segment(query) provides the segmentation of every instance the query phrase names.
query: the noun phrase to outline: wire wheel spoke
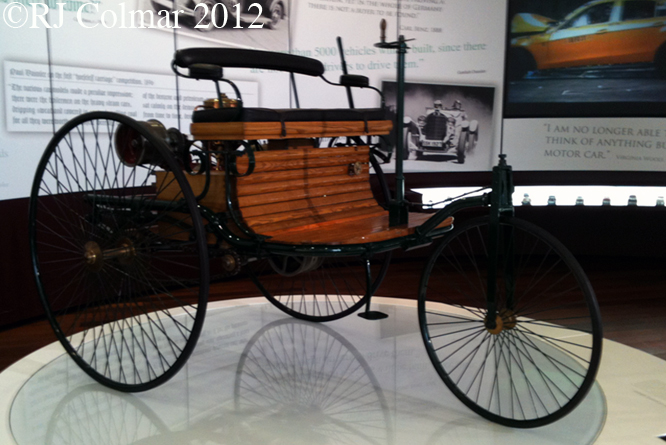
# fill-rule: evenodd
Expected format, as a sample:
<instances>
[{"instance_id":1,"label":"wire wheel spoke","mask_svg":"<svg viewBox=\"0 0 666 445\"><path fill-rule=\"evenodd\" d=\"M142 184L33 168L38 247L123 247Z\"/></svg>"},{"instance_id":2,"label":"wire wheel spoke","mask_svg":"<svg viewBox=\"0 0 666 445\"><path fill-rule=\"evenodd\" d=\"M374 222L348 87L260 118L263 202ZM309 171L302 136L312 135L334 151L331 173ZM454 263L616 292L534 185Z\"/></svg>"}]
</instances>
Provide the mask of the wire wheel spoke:
<instances>
[{"instance_id":1,"label":"wire wheel spoke","mask_svg":"<svg viewBox=\"0 0 666 445\"><path fill-rule=\"evenodd\" d=\"M391 443L393 428L384 394L379 383L364 358L349 341L326 325L309 323L287 318L267 324L250 339L241 355L235 376L234 399L236 411L243 414L245 418L267 422L283 417L285 413L308 412L308 419L303 428L293 429L294 437L285 441L298 443L304 437L324 437L337 444L370 444Z\"/></svg>"},{"instance_id":2,"label":"wire wheel spoke","mask_svg":"<svg viewBox=\"0 0 666 445\"><path fill-rule=\"evenodd\" d=\"M365 261L358 257L318 257L274 255L265 260L257 262L250 270L251 277L260 290L276 307L294 317L310 321L328 321L344 317L360 309L367 300L367 291ZM371 261L372 291L379 286L390 261L390 254L384 254Z\"/></svg>"},{"instance_id":3,"label":"wire wheel spoke","mask_svg":"<svg viewBox=\"0 0 666 445\"><path fill-rule=\"evenodd\" d=\"M443 381L463 403L479 414L493 421L512 427L537 427L555 421L573 410L588 392L594 381L600 360L602 336L600 317L594 294L582 270L571 254L549 234L533 225L513 218L502 218L498 231L496 272L494 277L488 278L493 249L489 242L489 218L479 218L460 225L446 237L434 252L423 274L419 296L419 317L422 335L430 358ZM492 324L488 313L488 294L489 282L495 289L496 318Z\"/></svg>"},{"instance_id":4,"label":"wire wheel spoke","mask_svg":"<svg viewBox=\"0 0 666 445\"><path fill-rule=\"evenodd\" d=\"M124 391L139 391L151 388L167 380L182 366L194 347L203 323L208 291L207 249L201 221L188 181L163 142L141 123L115 113L95 112L80 116L69 122L54 135L41 160L34 180L30 202L30 236L32 260L36 272L40 297L58 338L80 367L102 384Z\"/></svg>"}]
</instances>

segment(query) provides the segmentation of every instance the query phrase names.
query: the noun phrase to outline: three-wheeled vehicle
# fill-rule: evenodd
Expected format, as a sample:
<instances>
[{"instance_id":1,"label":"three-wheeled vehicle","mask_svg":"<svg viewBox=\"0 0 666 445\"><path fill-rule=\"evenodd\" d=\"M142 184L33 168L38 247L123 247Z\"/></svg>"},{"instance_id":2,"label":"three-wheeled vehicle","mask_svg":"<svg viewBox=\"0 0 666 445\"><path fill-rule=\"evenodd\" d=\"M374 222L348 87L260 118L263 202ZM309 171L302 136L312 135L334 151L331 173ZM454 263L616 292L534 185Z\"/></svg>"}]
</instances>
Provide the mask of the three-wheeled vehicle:
<instances>
[{"instance_id":1,"label":"three-wheeled vehicle","mask_svg":"<svg viewBox=\"0 0 666 445\"><path fill-rule=\"evenodd\" d=\"M511 169L502 155L492 174L492 184L480 194L458 198L435 213L421 213L405 199L402 144L398 144L395 193L391 195L368 137L388 135L393 125L383 107L367 109L276 109L245 107L239 89L224 74L225 68L257 68L325 78L321 61L288 54L241 49L193 48L176 51L172 67L179 76L210 81L217 89L216 97L193 112L189 137L156 121L138 122L123 115L100 111L77 116L56 132L38 165L30 199L30 246L38 291L56 335L74 361L96 381L121 391L145 391L166 382L187 362L203 326L210 283L246 270L262 295L286 314L309 321L331 321L358 311L367 319L381 319L384 315L371 309L370 300L387 272L392 251L437 244L424 268L417 292L419 323L427 353L443 381L463 403L485 418L512 427L536 427L565 416L582 400L594 382L600 359L602 339L599 312L590 283L569 250L543 230L513 216ZM402 122L406 39L377 44L398 53L398 122ZM344 73L337 84L349 88L370 88L367 78ZM469 207L487 208L487 216L454 222L454 215ZM382 185L378 200L370 186L371 168ZM230 83L237 97L222 97L219 82ZM333 138L346 142L322 148L321 140ZM403 126L396 127L399 142L403 138Z\"/></svg>"}]
</instances>

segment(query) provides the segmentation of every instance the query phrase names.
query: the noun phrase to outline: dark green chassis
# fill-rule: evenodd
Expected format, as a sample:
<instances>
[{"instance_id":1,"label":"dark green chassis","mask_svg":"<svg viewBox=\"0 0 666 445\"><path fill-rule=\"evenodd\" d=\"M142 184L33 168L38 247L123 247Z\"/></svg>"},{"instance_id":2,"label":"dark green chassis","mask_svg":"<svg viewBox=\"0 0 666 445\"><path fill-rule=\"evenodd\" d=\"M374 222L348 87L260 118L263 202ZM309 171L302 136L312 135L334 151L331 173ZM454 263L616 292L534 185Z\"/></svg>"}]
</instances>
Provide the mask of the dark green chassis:
<instances>
[{"instance_id":1,"label":"dark green chassis","mask_svg":"<svg viewBox=\"0 0 666 445\"><path fill-rule=\"evenodd\" d=\"M351 314L367 303L364 318L377 319L385 315L369 311L370 300L388 270L391 250L419 248L441 238L424 269L418 295L419 326L429 357L442 379L458 399L481 416L509 427L537 427L553 422L574 409L592 386L600 361L602 334L599 312L591 285L572 255L556 239L534 225L512 218L512 173L503 154L493 171L491 188L484 195L455 199L408 235L384 241L359 244L282 244L250 231L234 203L234 178L252 174L255 165L253 146L240 142L246 150L234 151L229 143L222 152L172 151L149 128L119 114L96 112L76 117L55 134L39 165L32 190L30 212L30 243L37 284L48 318L62 344L82 369L99 382L122 391L144 391L171 379L189 357L202 329L208 297L209 266L207 253L229 255L235 273L243 259L268 259L264 275L248 270L255 283L268 299L287 314L312 321L329 321ZM148 173L158 168L173 172L184 198L175 202L154 201L155 193L148 195L149 179L136 188L107 177L121 173L121 165L132 169L131 178L144 165L137 160L125 162L117 148L101 155L100 129L123 127L120 142L155 148ZM333 285L338 299L334 309L325 286L310 289L302 285L311 273L328 270L321 259L302 261L294 273L281 260L301 260L307 257L332 257L339 260L360 259L365 268L365 285L360 272L350 293ZM407 225L410 205L404 195L402 125L397 126L395 197L387 200L389 227ZM224 158L226 212L218 213L197 203L209 192L211 173L207 158L213 153ZM207 175L201 196L195 198L180 170L189 163L189 154L200 157L200 173ZM397 49L399 60L397 110L399 123L403 115L405 38L401 35L398 42L377 45ZM300 295L269 292L256 277L297 279ZM441 228L437 226L464 208L488 207L488 216ZM156 225L155 212L178 233L191 233L189 240L180 241L151 231ZM591 343L560 338L559 334L540 333L541 328L576 330L592 337ZM171 277L171 269L193 263L194 278ZM102 216L117 213L123 217L106 226L103 217L89 219L90 206ZM239 173L235 162L238 156L249 156L249 170ZM370 262L375 255L381 257L381 269L373 281ZM127 269L105 261L106 257L131 264ZM311 292L314 300L312 312L303 305ZM103 194L119 185L123 196ZM174 304L182 309L182 317L169 312ZM139 250L135 252L133 228L137 228ZM216 243L207 246L206 234L216 237ZM88 206L77 204L82 191ZM381 170L370 156L381 183ZM350 269L335 269L344 278ZM455 310L441 312L442 303ZM104 171L101 180L97 177L98 168ZM179 163L176 155L188 155ZM343 297L354 299L350 306ZM66 161L75 162L72 170Z\"/></svg>"},{"instance_id":2,"label":"dark green chassis","mask_svg":"<svg viewBox=\"0 0 666 445\"><path fill-rule=\"evenodd\" d=\"M372 255L397 249L409 250L430 244L433 240L452 230L453 226L437 228L439 224L459 211L466 208L491 206L491 213L501 214L512 213L511 193L513 188L511 184L511 169L503 160L493 171L493 186L495 190L479 196L458 199L437 212L410 235L384 241L358 244L283 244L270 241L270 237L254 234L244 226L239 216L238 210L233 208L231 187L227 187L227 203L231 212L216 213L205 206L198 204L199 211L203 219L207 221L204 225L206 231L215 235L219 242L226 242L240 253L261 257L277 254L282 255L317 256L359 256L368 257ZM115 205L132 208L132 203L121 197L105 196L95 196L94 201L99 205ZM185 205L183 200L177 203L155 200L151 205L149 210L162 211L178 211L178 208ZM228 224L229 219L242 230L248 237L240 237L230 230ZM143 201L138 205L145 206Z\"/></svg>"},{"instance_id":3,"label":"dark green chassis","mask_svg":"<svg viewBox=\"0 0 666 445\"><path fill-rule=\"evenodd\" d=\"M437 228L442 222L461 210L474 207L490 207L490 219L491 223L489 245L489 253L492 258L496 257L500 215L513 215L512 195L513 191L512 172L511 167L506 163L505 155L501 155L499 164L493 168L491 191L482 195L458 199L441 209L409 235L383 241L359 244L286 244L271 242L269 237L252 233L243 223L238 211L234 206L232 198L233 193L231 177L251 174L253 167L253 157L250 153L250 170L241 175L235 170L234 154L226 154L226 197L228 212L217 213L198 203L199 212L205 221L204 228L206 232L211 233L217 238L217 245L226 243L243 256L257 258L267 258L274 255L285 255L309 257L342 257L356 256L365 259L368 287L367 294L370 298L376 289L370 285L373 281L370 274L369 261L374 255L399 249L410 250L429 245L437 238L441 237L453 229L453 225ZM489 327L493 330L496 311L494 305L495 298L494 271L490 272L488 281L489 287L487 298L489 313L488 321ZM183 201L176 203L156 200L152 203L150 210L167 212L178 211L179 206L187 206ZM132 203L122 198L97 196L94 201L100 205L116 205L132 207ZM238 236L228 226L229 221L241 229L245 237ZM409 204L403 200L399 205L407 209ZM206 195L208 187L206 186L200 198ZM146 205L142 201L139 206Z\"/></svg>"}]
</instances>

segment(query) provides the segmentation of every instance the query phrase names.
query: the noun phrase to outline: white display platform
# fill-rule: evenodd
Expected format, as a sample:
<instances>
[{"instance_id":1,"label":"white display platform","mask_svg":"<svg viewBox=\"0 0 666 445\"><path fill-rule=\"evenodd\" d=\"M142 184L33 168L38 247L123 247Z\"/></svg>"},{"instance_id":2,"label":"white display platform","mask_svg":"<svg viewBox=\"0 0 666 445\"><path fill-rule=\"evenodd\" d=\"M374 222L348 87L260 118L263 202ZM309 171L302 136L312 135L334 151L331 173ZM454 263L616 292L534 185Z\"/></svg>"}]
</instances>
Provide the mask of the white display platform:
<instances>
[{"instance_id":1,"label":"white display platform","mask_svg":"<svg viewBox=\"0 0 666 445\"><path fill-rule=\"evenodd\" d=\"M552 425L528 430L511 429L491 423L470 411L448 391L429 361L419 333L415 301L374 298L374 308L390 314L384 321L367 321L354 315L326 324L305 323L287 316L262 299L244 299L211 304L200 340L186 366L173 379L157 389L135 394L119 393L99 385L82 372L56 343L29 355L0 374L0 419L0 444L129 444L133 443L192 444L446 444L544 445L553 444L663 444L657 437L666 433L666 361L611 341L605 341L601 372L588 397L569 415Z\"/></svg>"}]
</instances>

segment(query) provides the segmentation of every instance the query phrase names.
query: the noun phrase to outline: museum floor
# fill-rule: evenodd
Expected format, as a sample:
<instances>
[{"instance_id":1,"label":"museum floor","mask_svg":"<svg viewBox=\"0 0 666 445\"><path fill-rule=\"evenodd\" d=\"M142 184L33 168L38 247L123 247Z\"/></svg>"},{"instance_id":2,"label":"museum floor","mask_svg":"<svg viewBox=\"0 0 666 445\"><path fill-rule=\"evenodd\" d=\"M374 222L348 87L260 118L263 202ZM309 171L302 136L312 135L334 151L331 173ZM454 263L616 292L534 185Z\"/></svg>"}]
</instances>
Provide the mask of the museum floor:
<instances>
[{"instance_id":1,"label":"museum floor","mask_svg":"<svg viewBox=\"0 0 666 445\"><path fill-rule=\"evenodd\" d=\"M570 415L552 425L531 430L514 430L498 426L478 417L458 402L438 379L423 349L413 302L390 298L376 300L390 316L386 321L369 322L354 316L321 325L305 324L290 319L262 299L237 300L257 295L251 284L242 279L216 284L211 288L211 300L230 300L212 303L202 337L205 347L198 347L185 369L160 389L132 395L115 393L93 383L64 355L58 345L52 345L22 360L0 376L3 393L11 396L1 404L0 438L12 438L18 443L131 443L145 441L159 443L345 443L418 444L452 443L655 444L664 443L657 436L666 435L666 333L666 261L582 259L597 294L604 320L604 355L597 383L583 403ZM354 398L338 385L328 386L321 381L332 381L324 361L310 369L289 353L274 356L281 359L272 363L265 350L279 346L273 342L284 333L294 336L292 342L314 337L348 357L356 372L342 377L354 383ZM49 327L40 321L0 332L0 364L3 368L54 340ZM407 261L394 266L377 294L388 298L415 295L421 262ZM229 316L246 326L231 336L219 333ZM296 380L271 378L271 368L277 372L284 367L303 373ZM267 361L260 370L251 368L262 360ZM241 359L254 356L257 361Z\"/></svg>"}]
</instances>

